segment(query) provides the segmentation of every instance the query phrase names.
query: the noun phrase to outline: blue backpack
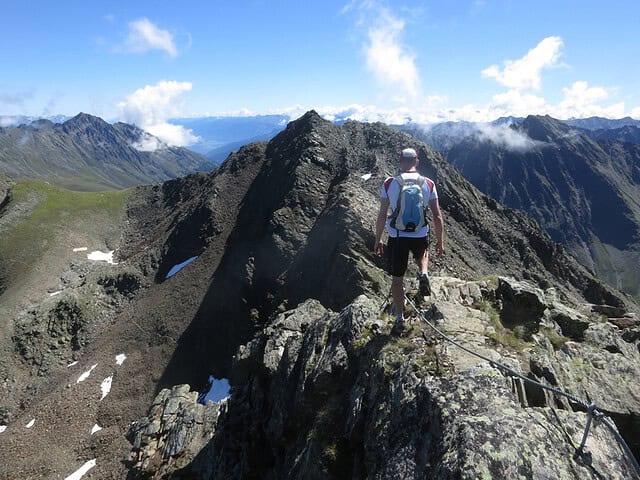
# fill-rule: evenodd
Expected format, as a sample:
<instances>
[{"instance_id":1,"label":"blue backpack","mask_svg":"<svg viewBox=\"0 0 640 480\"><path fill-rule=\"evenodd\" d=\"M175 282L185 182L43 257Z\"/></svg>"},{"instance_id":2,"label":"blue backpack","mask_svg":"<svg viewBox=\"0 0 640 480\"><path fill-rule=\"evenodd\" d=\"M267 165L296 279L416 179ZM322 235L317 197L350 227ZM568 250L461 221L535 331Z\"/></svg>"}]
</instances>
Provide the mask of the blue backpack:
<instances>
[{"instance_id":1,"label":"blue backpack","mask_svg":"<svg viewBox=\"0 0 640 480\"><path fill-rule=\"evenodd\" d=\"M427 224L426 217L426 209L424 208L422 186L426 180L425 177L420 176L416 179L404 179L401 174L394 178L400 184L400 191L397 204L392 214L391 226L399 231L408 232L414 232L422 228Z\"/></svg>"}]
</instances>

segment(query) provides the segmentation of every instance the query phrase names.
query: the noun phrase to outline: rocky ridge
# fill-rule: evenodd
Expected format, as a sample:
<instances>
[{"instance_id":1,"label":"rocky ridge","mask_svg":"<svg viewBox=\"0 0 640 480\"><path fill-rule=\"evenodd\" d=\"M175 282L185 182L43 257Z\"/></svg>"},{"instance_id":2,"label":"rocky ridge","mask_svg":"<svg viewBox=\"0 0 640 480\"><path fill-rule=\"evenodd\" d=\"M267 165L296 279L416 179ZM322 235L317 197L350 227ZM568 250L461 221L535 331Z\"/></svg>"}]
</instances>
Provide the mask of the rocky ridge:
<instances>
[{"instance_id":1,"label":"rocky ridge","mask_svg":"<svg viewBox=\"0 0 640 480\"><path fill-rule=\"evenodd\" d=\"M322 478L343 478L345 469L364 468L382 472L383 466L371 464L375 444L367 445L362 424L369 417L354 411L354 424L344 423L343 397L356 384L385 405L402 400L402 381L410 395L398 404L399 425L408 425L438 388L457 396L458 383L439 384L451 372L465 372L467 367L456 366L457 354L441 364L436 341L424 339L420 328L408 337L389 338L387 321L377 313L389 287L381 260L370 255L380 183L397 168L394 160L399 149L408 145L420 151L422 173L436 180L447 224L449 254L443 259L433 258L432 272L457 284L480 303L456 300L476 323L466 334L470 342L513 358L510 330L530 344L541 328L536 316L547 310L551 296L566 305L605 304L614 309L617 318L636 306L596 280L526 217L484 196L427 146L382 124L365 125L353 121L337 127L310 111L271 141L244 146L212 174L199 174L136 190L130 196L116 256L118 265L109 266L112 279L129 271L142 285L96 325L90 315L88 327L100 333L75 352L82 369L98 365L88 382L75 384L77 372L56 364L47 372L37 397L16 398L7 431L0 435L0 448L14 459L26 455L27 462L4 465L4 475L25 477L68 474L85 461L96 457L95 476L120 478L153 468L142 475L160 474L167 465L155 455L171 443L169 458L183 456L174 475L207 474L238 474L236 467L262 478L287 470L308 439L310 448L300 460L300 472L315 473ZM171 395L154 399L162 390L189 383L191 390L202 390L210 375L231 378L232 394L227 406L218 406L218 433L185 430L173 420L156 423L158 413ZM506 312L504 320L485 327L490 310L496 274L530 280L545 292L525 323L513 323L519 310L505 305L506 286L494 308ZM194 426L210 413L192 411L192 396L177 411ZM399 456L394 468L421 471L431 467L421 457L408 462ZM112 393L99 402L99 379L113 375ZM153 403L156 407L127 437L137 445L133 458L126 436L131 422L143 417ZM506 380L483 366L489 379L483 382L500 391ZM165 276L172 266L192 257L199 258L170 279ZM443 292L431 314L450 319ZM302 410L277 395L287 395L296 383ZM396 370L404 372L392 399L386 389ZM276 431L283 434L276 453L263 447ZM112 369L113 355L126 351L129 358L115 373ZM326 429L333 425L352 425L353 436ZM34 431L19 428L32 416L39 416ZM441 467L453 471L465 462L455 458ZM391 452L396 441L391 427L384 452ZM261 423L246 421L258 412L256 401L263 407ZM94 435L87 434L94 421L106 428ZM207 452L221 452L215 465L209 465ZM190 445L183 440L190 436L207 445ZM244 447L257 461L241 458ZM278 408L290 404L294 418ZM623 335L635 342L632 325ZM421 379L437 375L428 388ZM47 420L53 426L48 430L37 430ZM185 386L174 397L187 398ZM73 284L65 294L72 294L81 286ZM391 417L381 410L381 425ZM425 452L409 441L406 448ZM324 453L325 433L331 442ZM581 423L573 413L567 421ZM412 370L417 361L421 378ZM47 452L57 452L53 463ZM334 350L322 353L326 344Z\"/></svg>"},{"instance_id":2,"label":"rocky ridge","mask_svg":"<svg viewBox=\"0 0 640 480\"><path fill-rule=\"evenodd\" d=\"M565 401L529 384L503 376L499 370L443 341L417 317L413 317L408 331L399 337L390 334L391 319L381 312L379 302L362 295L337 314L312 299L278 316L262 333L240 348L234 360L234 386L231 398L220 405L197 406L224 412L205 427L211 440L198 452L185 434L177 448L174 435L156 430L140 434L147 425L162 423L166 415L155 406L170 394L164 389L145 419L134 424L130 431L135 436L133 478L249 478L604 478L632 478L633 472L612 435L603 427L590 431L584 458L573 457L585 427L586 415ZM537 380L591 400L616 420L638 454L637 427L633 425L640 409L640 390L633 380L640 372L640 352L638 346L639 321L631 328L620 329L587 309L582 313L558 303L553 289L542 291L531 284L506 278L470 282L450 277L434 277L434 303L425 305L423 314L464 345ZM199 439L201 424L187 417L173 432L193 429ZM516 338L517 327L529 333ZM161 446L172 444L172 454ZM579 335L573 325L585 327ZM140 445L160 445L154 450Z\"/></svg>"}]
</instances>

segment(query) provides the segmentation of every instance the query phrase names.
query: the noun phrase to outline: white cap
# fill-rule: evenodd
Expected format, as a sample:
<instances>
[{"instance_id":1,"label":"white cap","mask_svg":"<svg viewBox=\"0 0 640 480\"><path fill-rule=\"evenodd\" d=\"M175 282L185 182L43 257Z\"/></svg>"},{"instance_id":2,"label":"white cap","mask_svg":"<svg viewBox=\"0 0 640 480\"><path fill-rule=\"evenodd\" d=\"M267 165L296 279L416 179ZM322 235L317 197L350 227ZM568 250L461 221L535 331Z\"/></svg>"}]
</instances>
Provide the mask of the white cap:
<instances>
[{"instance_id":1,"label":"white cap","mask_svg":"<svg viewBox=\"0 0 640 480\"><path fill-rule=\"evenodd\" d=\"M403 159L416 159L418 156L414 148L406 148L402 150L401 157Z\"/></svg>"}]
</instances>

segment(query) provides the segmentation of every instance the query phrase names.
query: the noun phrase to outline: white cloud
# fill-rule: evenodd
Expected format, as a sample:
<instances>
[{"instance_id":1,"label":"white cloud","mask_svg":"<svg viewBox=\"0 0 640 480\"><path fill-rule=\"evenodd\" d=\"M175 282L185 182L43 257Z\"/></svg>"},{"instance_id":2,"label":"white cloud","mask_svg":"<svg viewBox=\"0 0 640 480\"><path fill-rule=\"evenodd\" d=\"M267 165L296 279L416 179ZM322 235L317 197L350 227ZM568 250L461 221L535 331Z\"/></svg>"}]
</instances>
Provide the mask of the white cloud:
<instances>
[{"instance_id":1,"label":"white cloud","mask_svg":"<svg viewBox=\"0 0 640 480\"><path fill-rule=\"evenodd\" d=\"M546 144L532 139L525 134L505 124L500 125L478 124L479 136L481 140L489 141L495 144L506 148L510 150L514 150L522 152L531 150Z\"/></svg>"},{"instance_id":2,"label":"white cloud","mask_svg":"<svg viewBox=\"0 0 640 480\"><path fill-rule=\"evenodd\" d=\"M145 53L151 50L161 50L166 52L170 57L174 58L178 56L178 51L174 42L173 36L169 31L161 29L146 18L143 18L129 23L129 32L124 47L124 51L135 53Z\"/></svg>"},{"instance_id":3,"label":"white cloud","mask_svg":"<svg viewBox=\"0 0 640 480\"><path fill-rule=\"evenodd\" d=\"M637 108L632 109L630 115L632 118L636 119L640 119L640 107L635 107Z\"/></svg>"},{"instance_id":4,"label":"white cloud","mask_svg":"<svg viewBox=\"0 0 640 480\"><path fill-rule=\"evenodd\" d=\"M550 105L543 97L525 92L527 90L541 90L541 75L543 70L557 65L563 45L562 39L556 35L544 39L523 57L517 60L504 62L504 68L500 69L497 65L492 65L481 72L483 76L497 79L500 84L509 87L508 91L494 95L486 109L490 113L489 118L496 118L502 116L524 116L532 114L549 114L560 119L600 116L611 118L619 118L624 116L625 108L623 102L607 105L601 103L609 98L609 92L604 87L590 87L586 81L578 81L562 89L563 99L556 105Z\"/></svg>"},{"instance_id":5,"label":"white cloud","mask_svg":"<svg viewBox=\"0 0 640 480\"><path fill-rule=\"evenodd\" d=\"M160 138L146 132L143 132L139 139L130 146L140 151L147 152L153 152L160 149L166 148L167 144L163 142Z\"/></svg>"},{"instance_id":6,"label":"white cloud","mask_svg":"<svg viewBox=\"0 0 640 480\"><path fill-rule=\"evenodd\" d=\"M483 76L496 79L499 83L512 89L540 89L541 83L541 71L546 68L556 65L561 54L561 50L563 46L562 38L556 36L552 36L544 39L540 42L523 57L515 61L509 60L505 61L502 69L497 65L493 65L485 69L481 72Z\"/></svg>"},{"instance_id":7,"label":"white cloud","mask_svg":"<svg viewBox=\"0 0 640 480\"><path fill-rule=\"evenodd\" d=\"M609 92L604 87L590 87L586 81L578 81L569 87L562 88L564 99L556 106L551 109L553 115L559 118L583 118L593 116L601 116L609 118L622 118L625 114L625 108L623 102L607 105L601 105L601 102L609 98Z\"/></svg>"},{"instance_id":8,"label":"white cloud","mask_svg":"<svg viewBox=\"0 0 640 480\"><path fill-rule=\"evenodd\" d=\"M371 72L378 84L384 88L389 95L395 102L402 103L412 100L419 93L420 81L415 61L415 56L402 40L405 27L405 21L393 13L378 0L352 0L341 9L342 14L355 13L355 24L356 28L366 34L362 47L367 70Z\"/></svg>"},{"instance_id":9,"label":"white cloud","mask_svg":"<svg viewBox=\"0 0 640 480\"><path fill-rule=\"evenodd\" d=\"M405 24L403 20L397 18L384 8L375 24L368 29L368 42L365 49L367 67L382 85L393 88L397 96L406 95L413 97L417 95L419 87L419 78L414 55L402 44L401 39Z\"/></svg>"},{"instance_id":10,"label":"white cloud","mask_svg":"<svg viewBox=\"0 0 640 480\"><path fill-rule=\"evenodd\" d=\"M192 131L181 126L171 124L167 122L168 118L179 115L183 104L183 95L192 89L191 82L161 81L154 85L147 85L128 95L124 101L117 104L120 111L120 119L125 122L134 124L159 138L163 142L169 145L186 146L196 142L198 138ZM142 148L150 149L152 145L148 138L141 138L137 145Z\"/></svg>"},{"instance_id":11,"label":"white cloud","mask_svg":"<svg viewBox=\"0 0 640 480\"><path fill-rule=\"evenodd\" d=\"M192 131L181 126L165 122L147 126L145 129L150 133L169 145L178 146L187 146L196 142L198 138Z\"/></svg>"},{"instance_id":12,"label":"white cloud","mask_svg":"<svg viewBox=\"0 0 640 480\"><path fill-rule=\"evenodd\" d=\"M494 110L500 116L525 116L531 114L535 114L544 112L548 110L547 104L544 98L531 94L523 93L519 90L513 89L493 96L489 109Z\"/></svg>"},{"instance_id":13,"label":"white cloud","mask_svg":"<svg viewBox=\"0 0 640 480\"><path fill-rule=\"evenodd\" d=\"M582 105L591 103L595 103L608 98L608 93L603 87L590 87L586 81L577 81L569 88L563 88L563 92L565 96L565 102L572 104L580 104Z\"/></svg>"}]
</instances>

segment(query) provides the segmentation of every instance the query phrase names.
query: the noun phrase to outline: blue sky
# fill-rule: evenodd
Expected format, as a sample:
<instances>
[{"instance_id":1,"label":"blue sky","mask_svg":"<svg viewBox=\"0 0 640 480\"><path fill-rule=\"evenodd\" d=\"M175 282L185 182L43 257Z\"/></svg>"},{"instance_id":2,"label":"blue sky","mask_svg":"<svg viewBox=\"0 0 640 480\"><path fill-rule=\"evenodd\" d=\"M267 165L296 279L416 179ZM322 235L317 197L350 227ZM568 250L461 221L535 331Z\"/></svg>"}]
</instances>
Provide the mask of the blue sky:
<instances>
[{"instance_id":1,"label":"blue sky","mask_svg":"<svg viewBox=\"0 0 640 480\"><path fill-rule=\"evenodd\" d=\"M0 45L0 115L46 115L88 112L107 119L133 122L178 144L189 143L189 132L175 128L166 120L172 117L229 114L290 113L293 117L313 107L327 117L346 112L356 119L396 122L409 118L426 123L446 119L489 120L508 114L548 113L560 118L596 115L640 117L640 44L637 38L640 1L523 1L509 0L413 1L352 0L155 2L90 1L13 2L4 6L0 21L4 40Z\"/></svg>"}]
</instances>

